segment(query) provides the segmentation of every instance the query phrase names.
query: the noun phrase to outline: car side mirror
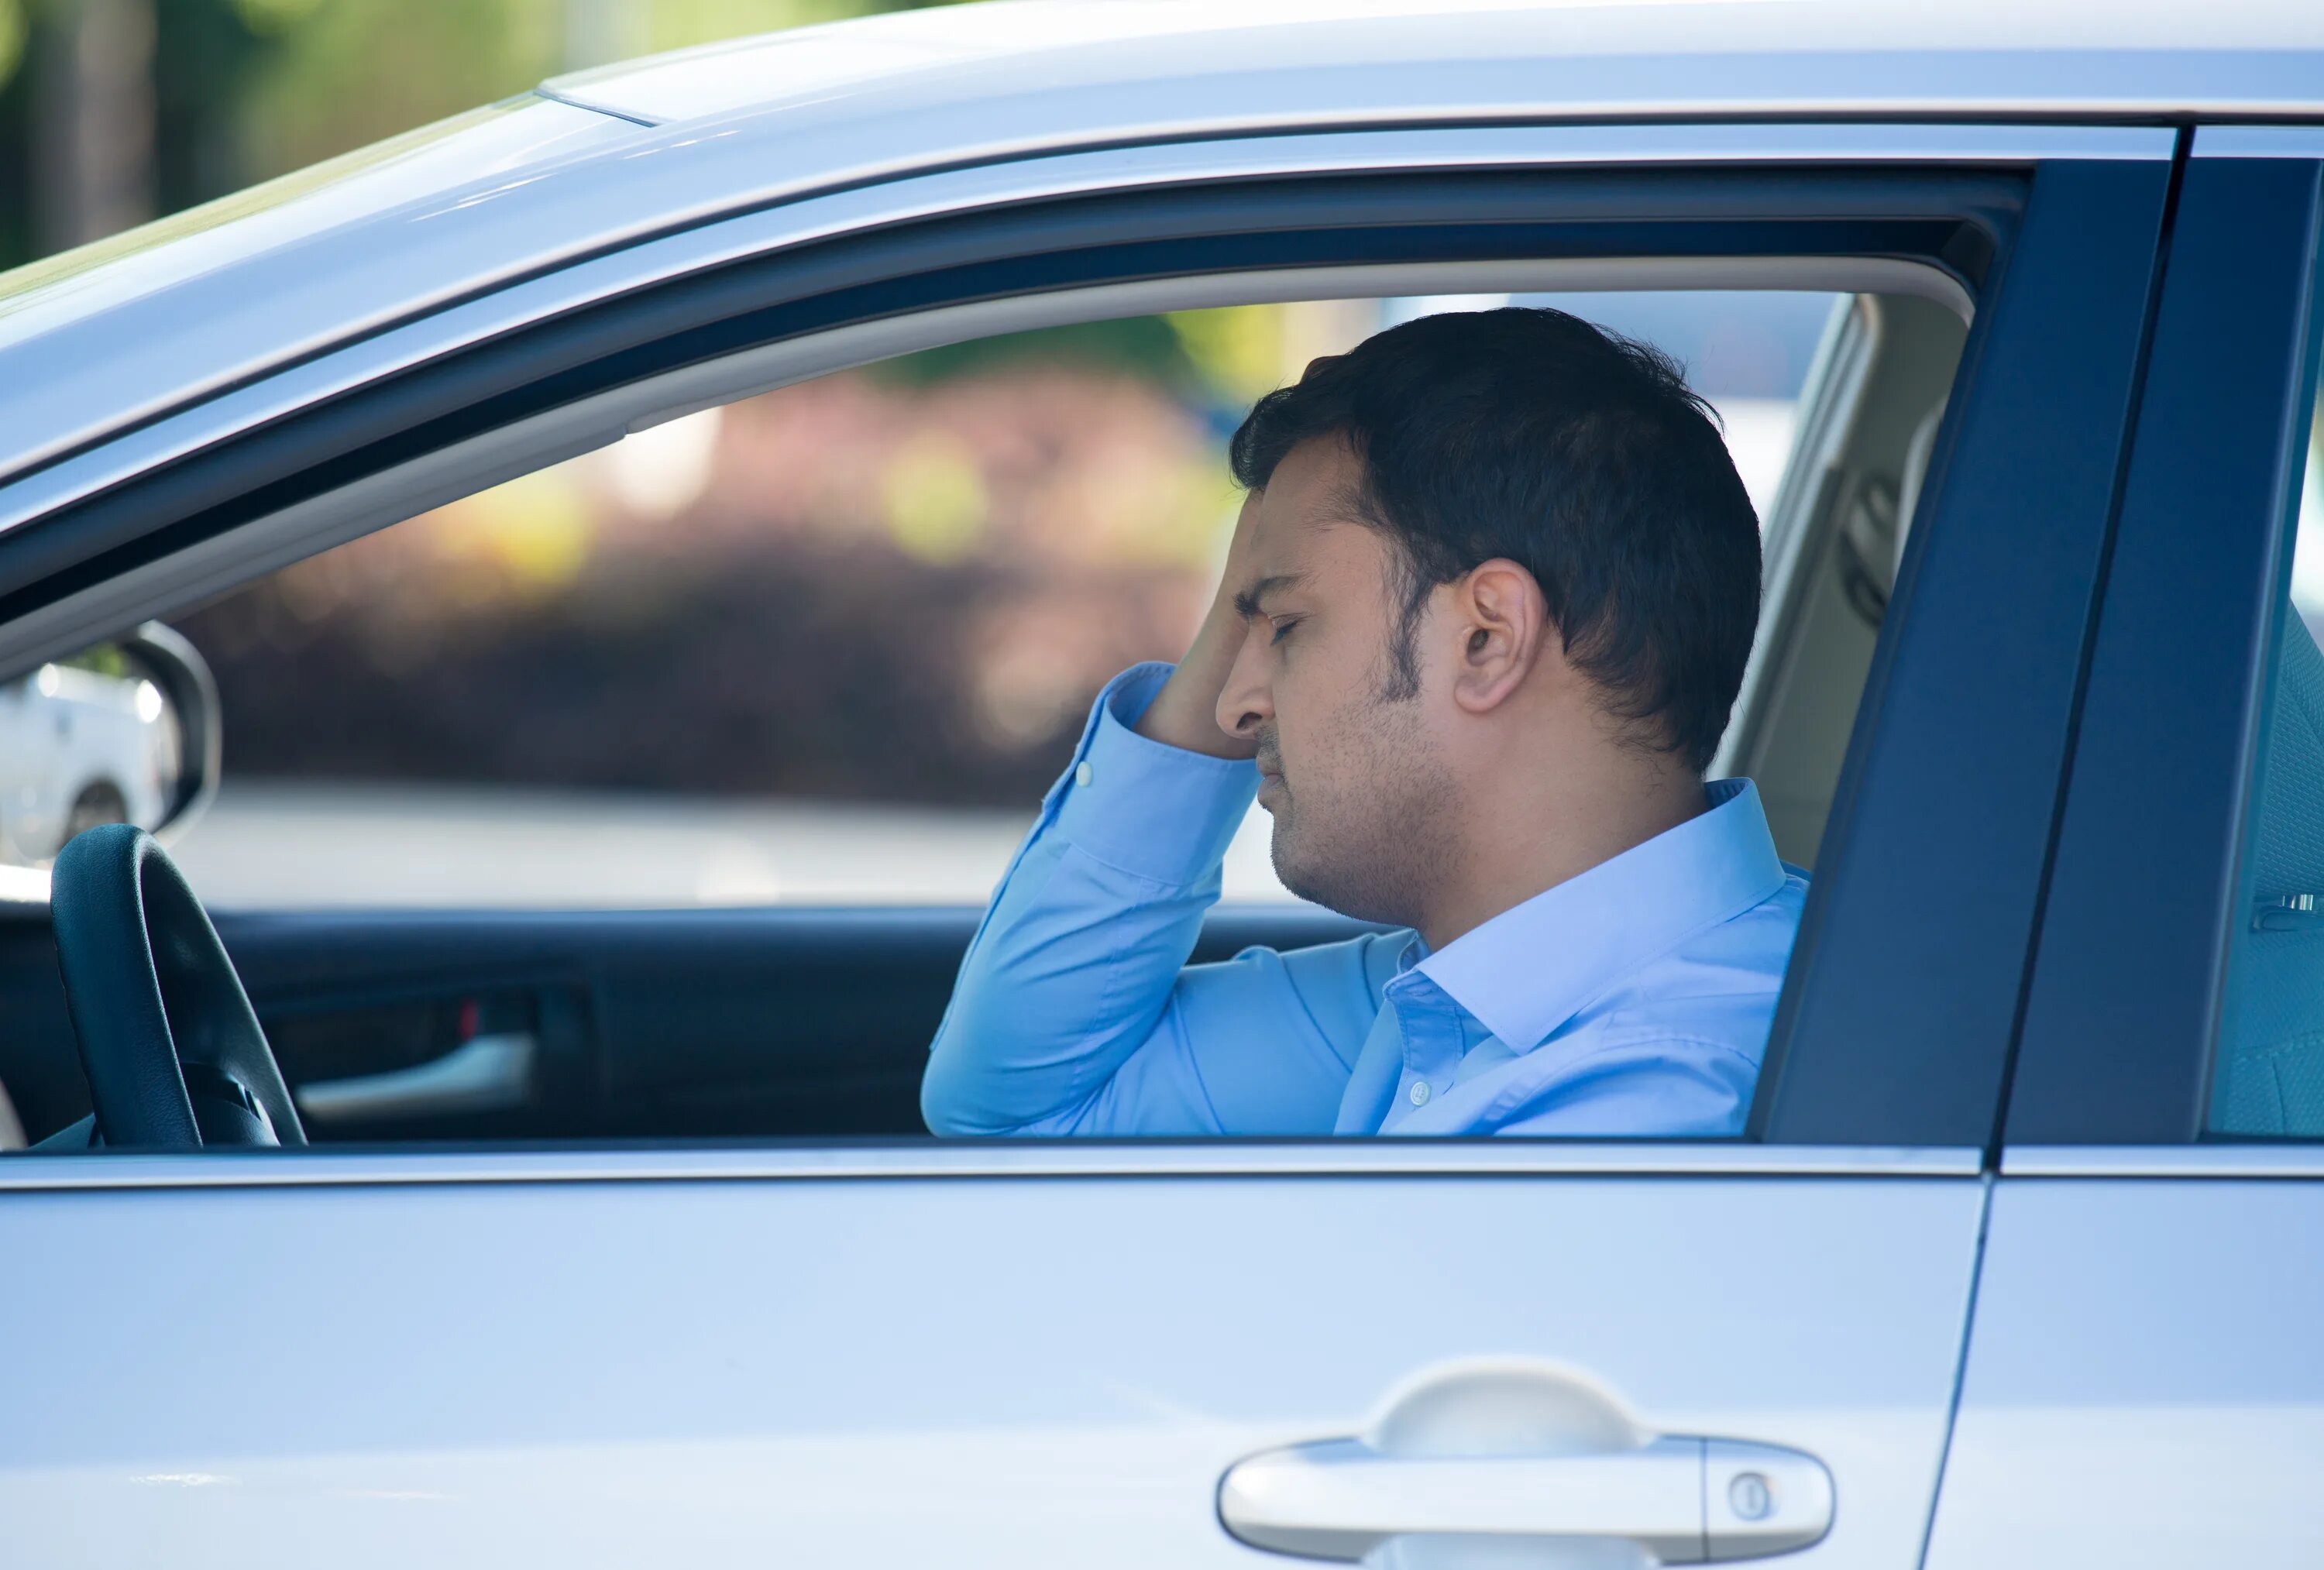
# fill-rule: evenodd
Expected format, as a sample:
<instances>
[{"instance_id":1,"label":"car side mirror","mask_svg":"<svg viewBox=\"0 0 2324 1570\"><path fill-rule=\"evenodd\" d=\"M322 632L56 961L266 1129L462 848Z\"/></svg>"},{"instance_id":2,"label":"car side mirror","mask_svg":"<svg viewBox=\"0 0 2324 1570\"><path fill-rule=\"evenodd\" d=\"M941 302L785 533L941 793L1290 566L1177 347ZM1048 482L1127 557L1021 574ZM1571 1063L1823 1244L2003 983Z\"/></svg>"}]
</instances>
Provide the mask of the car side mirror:
<instances>
[{"instance_id":1,"label":"car side mirror","mask_svg":"<svg viewBox=\"0 0 2324 1570\"><path fill-rule=\"evenodd\" d=\"M219 775L220 733L217 687L207 664L189 641L162 623L148 622L130 633L0 684L0 863L44 868L70 838L102 822L130 822L168 842L197 819L215 796Z\"/></svg>"}]
</instances>

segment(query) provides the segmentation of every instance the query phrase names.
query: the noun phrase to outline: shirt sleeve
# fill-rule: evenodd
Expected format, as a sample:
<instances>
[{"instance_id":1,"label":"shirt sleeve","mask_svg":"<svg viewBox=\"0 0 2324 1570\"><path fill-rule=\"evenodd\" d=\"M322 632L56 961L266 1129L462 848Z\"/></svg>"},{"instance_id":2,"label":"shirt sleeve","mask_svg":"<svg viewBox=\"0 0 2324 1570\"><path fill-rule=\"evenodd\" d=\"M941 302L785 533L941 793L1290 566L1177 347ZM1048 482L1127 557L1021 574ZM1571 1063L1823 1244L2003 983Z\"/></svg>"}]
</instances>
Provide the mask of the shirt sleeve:
<instances>
[{"instance_id":1,"label":"shirt sleeve","mask_svg":"<svg viewBox=\"0 0 2324 1570\"><path fill-rule=\"evenodd\" d=\"M968 950L923 1079L922 1114L936 1134L1211 1134L1328 1133L1365 1023L1363 939L1284 955L1252 950L1224 964L1187 967L1204 914L1219 895L1221 862L1257 791L1256 766L1169 748L1131 730L1173 667L1148 664L1122 674L1100 696L1074 757L1002 880Z\"/></svg>"}]
</instances>

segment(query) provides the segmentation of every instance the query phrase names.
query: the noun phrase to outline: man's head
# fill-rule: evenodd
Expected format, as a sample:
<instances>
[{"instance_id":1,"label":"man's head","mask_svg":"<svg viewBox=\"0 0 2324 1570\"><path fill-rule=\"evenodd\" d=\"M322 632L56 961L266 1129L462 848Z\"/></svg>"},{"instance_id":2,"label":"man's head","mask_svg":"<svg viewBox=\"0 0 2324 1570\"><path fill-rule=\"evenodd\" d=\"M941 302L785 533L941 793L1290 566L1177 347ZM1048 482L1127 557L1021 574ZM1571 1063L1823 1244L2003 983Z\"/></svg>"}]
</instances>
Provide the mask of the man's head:
<instances>
[{"instance_id":1,"label":"man's head","mask_svg":"<svg viewBox=\"0 0 2324 1570\"><path fill-rule=\"evenodd\" d=\"M1292 889L1352 914L1416 923L1451 861L1477 854L1476 838L1554 831L1556 825L1496 822L1563 800L1586 808L1700 779L1729 718L1754 634L1759 592L1759 536L1751 506L1706 408L1666 357L1555 310L1505 309L1422 317L1311 365L1300 382L1263 398L1232 439L1231 465L1250 494L1239 601L1248 632L1218 708L1222 726L1257 742L1278 871Z\"/></svg>"}]
</instances>

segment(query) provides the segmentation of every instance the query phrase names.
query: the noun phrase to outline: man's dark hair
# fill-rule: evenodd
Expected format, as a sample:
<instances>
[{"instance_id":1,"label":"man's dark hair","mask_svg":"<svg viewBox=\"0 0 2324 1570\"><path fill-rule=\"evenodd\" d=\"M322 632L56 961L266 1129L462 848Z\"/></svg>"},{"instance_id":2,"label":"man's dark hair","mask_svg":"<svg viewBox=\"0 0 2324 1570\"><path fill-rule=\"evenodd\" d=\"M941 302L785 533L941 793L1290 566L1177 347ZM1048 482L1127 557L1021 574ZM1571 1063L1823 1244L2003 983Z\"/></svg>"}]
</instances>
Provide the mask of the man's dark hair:
<instances>
[{"instance_id":1,"label":"man's dark hair","mask_svg":"<svg viewBox=\"0 0 2324 1570\"><path fill-rule=\"evenodd\" d=\"M1425 317L1378 334L1347 353L1314 361L1298 382L1263 397L1231 438L1231 467L1241 486L1262 490L1286 454L1311 437L1344 437L1364 466L1360 515L1393 540L1402 569L1400 620L1390 650L1389 698L1408 698L1418 691L1414 638L1430 592L1496 556L1521 563L1538 582L1570 660L1601 689L1609 712L1625 721L1657 724L1660 746L1699 771L1708 766L1738 694L1757 620L1761 546L1755 512L1706 405L1667 354L1552 308L1513 308Z\"/></svg>"}]
</instances>

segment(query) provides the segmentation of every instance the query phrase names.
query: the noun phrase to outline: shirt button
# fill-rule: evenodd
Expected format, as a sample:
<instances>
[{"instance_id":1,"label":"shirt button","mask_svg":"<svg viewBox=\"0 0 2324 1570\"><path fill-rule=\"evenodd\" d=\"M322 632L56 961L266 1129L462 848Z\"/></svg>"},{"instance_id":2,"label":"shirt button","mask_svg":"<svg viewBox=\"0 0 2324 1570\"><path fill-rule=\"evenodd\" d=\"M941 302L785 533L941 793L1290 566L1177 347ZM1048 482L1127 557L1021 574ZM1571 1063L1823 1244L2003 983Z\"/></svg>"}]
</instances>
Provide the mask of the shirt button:
<instances>
[{"instance_id":1,"label":"shirt button","mask_svg":"<svg viewBox=\"0 0 2324 1570\"><path fill-rule=\"evenodd\" d=\"M1074 776L1077 786L1087 787L1091 784L1093 773L1090 764L1085 760L1078 764L1074 771Z\"/></svg>"},{"instance_id":2,"label":"shirt button","mask_svg":"<svg viewBox=\"0 0 2324 1570\"><path fill-rule=\"evenodd\" d=\"M1415 1106L1424 1106L1430 1097L1430 1088L1426 1081L1416 1081L1412 1086L1409 1092L1409 1099Z\"/></svg>"}]
</instances>

